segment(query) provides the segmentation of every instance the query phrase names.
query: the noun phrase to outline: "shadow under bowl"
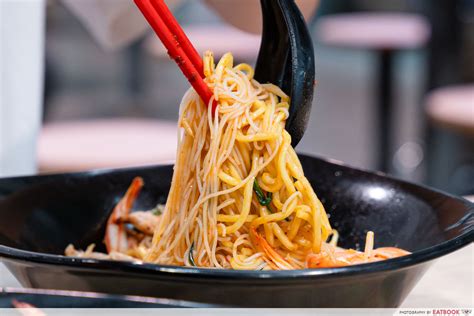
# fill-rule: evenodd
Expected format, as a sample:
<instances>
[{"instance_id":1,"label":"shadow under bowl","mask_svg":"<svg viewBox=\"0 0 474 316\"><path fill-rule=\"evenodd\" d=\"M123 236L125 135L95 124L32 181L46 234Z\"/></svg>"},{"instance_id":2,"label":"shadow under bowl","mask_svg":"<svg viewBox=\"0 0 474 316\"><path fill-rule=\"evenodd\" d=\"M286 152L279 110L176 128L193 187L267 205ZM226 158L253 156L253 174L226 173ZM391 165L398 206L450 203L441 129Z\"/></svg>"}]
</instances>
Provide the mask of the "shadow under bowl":
<instances>
[{"instance_id":1,"label":"shadow under bowl","mask_svg":"<svg viewBox=\"0 0 474 316\"><path fill-rule=\"evenodd\" d=\"M166 299L135 296L112 295L88 292L70 291L56 290L34 289L28 289L0 288L0 309L5 308L14 308L13 302L15 301L28 304L36 308L203 308L216 307L212 305L190 302Z\"/></svg>"}]
</instances>

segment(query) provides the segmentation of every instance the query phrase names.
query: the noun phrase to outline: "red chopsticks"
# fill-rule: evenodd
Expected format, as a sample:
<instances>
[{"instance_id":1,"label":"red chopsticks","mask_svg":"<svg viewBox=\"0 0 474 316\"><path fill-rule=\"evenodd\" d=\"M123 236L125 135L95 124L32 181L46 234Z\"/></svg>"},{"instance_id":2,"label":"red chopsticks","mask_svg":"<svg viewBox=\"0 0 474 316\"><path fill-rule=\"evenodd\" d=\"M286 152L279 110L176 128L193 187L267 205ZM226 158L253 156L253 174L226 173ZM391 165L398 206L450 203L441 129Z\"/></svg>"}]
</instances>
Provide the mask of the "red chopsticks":
<instances>
[{"instance_id":1,"label":"red chopsticks","mask_svg":"<svg viewBox=\"0 0 474 316\"><path fill-rule=\"evenodd\" d=\"M171 12L168 7L163 0L152 0L151 2L156 11L158 11L163 21L168 27L171 31L176 37L176 39L180 44L190 60L202 77L204 77L203 70L203 63L201 57L188 38Z\"/></svg>"},{"instance_id":2,"label":"red chopsticks","mask_svg":"<svg viewBox=\"0 0 474 316\"><path fill-rule=\"evenodd\" d=\"M212 96L211 91L203 80L203 63L201 57L187 37L163 0L135 0L135 2L168 51L169 56L175 61L185 76L204 102L208 105ZM213 101L213 110L215 110L216 103Z\"/></svg>"}]
</instances>

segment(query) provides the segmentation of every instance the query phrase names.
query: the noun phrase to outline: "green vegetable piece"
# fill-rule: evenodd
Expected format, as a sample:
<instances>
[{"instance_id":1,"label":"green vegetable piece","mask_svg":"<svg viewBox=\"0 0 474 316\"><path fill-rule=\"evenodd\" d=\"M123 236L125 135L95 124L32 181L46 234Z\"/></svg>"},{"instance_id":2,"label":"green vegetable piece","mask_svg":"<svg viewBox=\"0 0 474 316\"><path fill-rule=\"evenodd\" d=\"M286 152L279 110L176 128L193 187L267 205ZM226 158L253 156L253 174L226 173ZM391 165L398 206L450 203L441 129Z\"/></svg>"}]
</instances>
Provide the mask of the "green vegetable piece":
<instances>
[{"instance_id":1,"label":"green vegetable piece","mask_svg":"<svg viewBox=\"0 0 474 316\"><path fill-rule=\"evenodd\" d=\"M163 206L159 204L160 205L158 205L154 208L151 210L152 214L157 216L161 215L163 210L164 206Z\"/></svg>"},{"instance_id":2,"label":"green vegetable piece","mask_svg":"<svg viewBox=\"0 0 474 316\"><path fill-rule=\"evenodd\" d=\"M268 206L272 200L272 193L270 192L267 193L267 195L265 195L259 185L257 180L254 180L253 189L255 193L260 204L260 205L264 206Z\"/></svg>"}]
</instances>

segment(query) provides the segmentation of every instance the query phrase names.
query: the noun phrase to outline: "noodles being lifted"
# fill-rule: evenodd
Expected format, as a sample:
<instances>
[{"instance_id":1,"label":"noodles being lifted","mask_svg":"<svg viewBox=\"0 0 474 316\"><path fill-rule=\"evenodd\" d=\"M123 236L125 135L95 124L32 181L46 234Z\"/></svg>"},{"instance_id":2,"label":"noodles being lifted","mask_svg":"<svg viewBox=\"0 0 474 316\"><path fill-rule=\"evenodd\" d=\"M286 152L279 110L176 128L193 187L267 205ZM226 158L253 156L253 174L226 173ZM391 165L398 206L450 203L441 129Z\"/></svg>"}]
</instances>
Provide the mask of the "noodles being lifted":
<instances>
[{"instance_id":1,"label":"noodles being lifted","mask_svg":"<svg viewBox=\"0 0 474 316\"><path fill-rule=\"evenodd\" d=\"M232 54L227 53L215 66L212 54L207 52L204 58L205 80L213 92L218 105L215 113L199 97L192 88L186 93L181 103L179 125L182 133L179 137L178 152L171 187L166 205L161 216L140 214L148 218L140 221L146 229L140 229L137 219L133 237L123 222L132 222L136 212L128 214L134 199L143 183L137 178L124 199L117 205L109 221L106 237L106 242L110 258L122 259L128 257L154 263L175 265L256 270L267 269L276 270L341 266L376 261L408 254L406 251L396 248L385 248L373 249L373 232L368 232L365 251L346 250L336 246L337 234L331 227L325 210L305 176L297 155L291 145L291 138L284 126L289 113L289 97L277 86L270 84L261 84L253 79L254 71L248 64L240 64L234 67ZM85 252L76 251L71 245L67 251L67 255L84 256L94 256L92 248ZM150 236L150 224L154 229L153 237ZM137 228L143 236L137 237Z\"/></svg>"}]
</instances>

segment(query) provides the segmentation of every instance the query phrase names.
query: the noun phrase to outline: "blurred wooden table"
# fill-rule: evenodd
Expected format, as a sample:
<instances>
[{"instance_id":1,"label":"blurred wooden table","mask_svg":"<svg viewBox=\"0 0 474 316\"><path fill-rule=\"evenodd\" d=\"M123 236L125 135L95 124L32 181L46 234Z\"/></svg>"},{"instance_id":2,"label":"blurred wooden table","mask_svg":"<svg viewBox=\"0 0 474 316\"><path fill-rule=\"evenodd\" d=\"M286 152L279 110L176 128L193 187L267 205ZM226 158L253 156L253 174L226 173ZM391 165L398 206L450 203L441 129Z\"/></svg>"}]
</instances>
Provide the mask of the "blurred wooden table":
<instances>
[{"instance_id":1,"label":"blurred wooden table","mask_svg":"<svg viewBox=\"0 0 474 316\"><path fill-rule=\"evenodd\" d=\"M473 296L474 260L474 247L473 244L442 258L435 262L402 304L402 307L416 307L420 308L433 307L463 307L474 306ZM0 287L19 287L20 285L1 263L0 266Z\"/></svg>"}]
</instances>

